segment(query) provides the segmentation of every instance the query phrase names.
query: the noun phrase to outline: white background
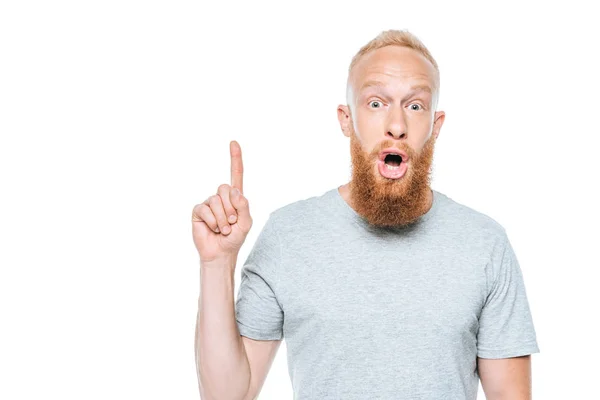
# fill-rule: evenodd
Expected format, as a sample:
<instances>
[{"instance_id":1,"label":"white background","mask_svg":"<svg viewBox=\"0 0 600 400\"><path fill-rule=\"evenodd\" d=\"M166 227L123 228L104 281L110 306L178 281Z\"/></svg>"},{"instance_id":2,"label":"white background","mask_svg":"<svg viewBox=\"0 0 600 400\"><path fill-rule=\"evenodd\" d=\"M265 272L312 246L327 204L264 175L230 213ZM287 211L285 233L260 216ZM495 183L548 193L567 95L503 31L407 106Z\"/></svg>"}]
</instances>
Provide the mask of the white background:
<instances>
[{"instance_id":1,"label":"white background","mask_svg":"<svg viewBox=\"0 0 600 400\"><path fill-rule=\"evenodd\" d=\"M245 190L255 223L241 251L236 272L236 295L240 268L271 210L346 183L350 176L349 142L338 126L335 107L345 103L346 69L357 50L384 29L408 29L423 41L441 66L441 95L438 109L447 115L436 146L432 187L461 203L491 216L506 228L522 267L541 352L533 356L533 392L536 399L597 399L598 359L598 204L598 79L597 16L584 2L571 1L559 6L544 2L487 3L431 2L276 2L120 1L4 1L0 7L0 202L0 399L198 399L193 349L199 282L199 259L191 238L191 209L229 181L229 141L235 139L243 146ZM263 389L260 399L292 399L283 342Z\"/></svg>"}]
</instances>

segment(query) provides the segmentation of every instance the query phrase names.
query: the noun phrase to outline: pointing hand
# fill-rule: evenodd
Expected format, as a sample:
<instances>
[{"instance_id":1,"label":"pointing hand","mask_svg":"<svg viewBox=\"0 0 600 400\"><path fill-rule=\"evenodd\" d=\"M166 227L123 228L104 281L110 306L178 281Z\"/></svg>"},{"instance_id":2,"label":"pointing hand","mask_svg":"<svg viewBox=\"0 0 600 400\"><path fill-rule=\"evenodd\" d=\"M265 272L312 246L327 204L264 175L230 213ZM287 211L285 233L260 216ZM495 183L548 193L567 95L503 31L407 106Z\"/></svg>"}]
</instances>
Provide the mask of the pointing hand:
<instances>
[{"instance_id":1,"label":"pointing hand","mask_svg":"<svg viewBox=\"0 0 600 400\"><path fill-rule=\"evenodd\" d=\"M192 229L194 243L199 253L201 262L213 261L237 255L252 225L252 218L250 214L248 201L243 194L243 166L241 148L237 141L230 141L231 169L231 185L223 184L218 187L217 194L210 196L202 203L194 206L192 214Z\"/></svg>"}]
</instances>

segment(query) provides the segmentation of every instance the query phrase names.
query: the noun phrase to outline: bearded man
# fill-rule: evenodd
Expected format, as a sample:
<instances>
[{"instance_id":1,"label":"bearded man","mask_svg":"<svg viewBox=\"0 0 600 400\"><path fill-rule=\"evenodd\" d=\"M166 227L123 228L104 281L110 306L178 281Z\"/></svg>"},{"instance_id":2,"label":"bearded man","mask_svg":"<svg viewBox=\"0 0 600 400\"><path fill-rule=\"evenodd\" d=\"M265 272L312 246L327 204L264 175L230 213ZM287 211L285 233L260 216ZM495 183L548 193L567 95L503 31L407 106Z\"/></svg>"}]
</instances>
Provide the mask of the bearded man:
<instances>
[{"instance_id":1,"label":"bearded man","mask_svg":"<svg viewBox=\"0 0 600 400\"><path fill-rule=\"evenodd\" d=\"M272 212L242 268L239 291L234 309L232 289L236 255L251 225L247 200L242 195L241 149L235 141L231 143L232 186L221 185L219 193L198 209L196 242L201 254L202 297L196 335L199 381L208 398L257 398L281 341L286 340L288 368L295 400L431 399L475 400L480 380L487 399L531 399L531 354L539 351L521 269L505 230L497 221L431 188L430 176L435 145L446 115L437 109L440 86L438 65L420 39L406 31L385 31L361 48L349 65L346 104L338 106L337 114L343 134L349 138L353 174L349 182L319 195L291 203Z\"/></svg>"}]
</instances>

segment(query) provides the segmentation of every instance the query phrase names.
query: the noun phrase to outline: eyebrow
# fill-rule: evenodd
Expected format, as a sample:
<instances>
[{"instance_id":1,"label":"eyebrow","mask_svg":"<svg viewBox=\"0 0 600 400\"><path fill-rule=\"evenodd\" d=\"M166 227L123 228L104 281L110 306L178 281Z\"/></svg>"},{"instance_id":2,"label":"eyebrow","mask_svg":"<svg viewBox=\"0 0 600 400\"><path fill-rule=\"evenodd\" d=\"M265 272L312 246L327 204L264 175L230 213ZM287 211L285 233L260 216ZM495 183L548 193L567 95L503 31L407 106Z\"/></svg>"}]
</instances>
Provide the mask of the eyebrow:
<instances>
[{"instance_id":1,"label":"eyebrow","mask_svg":"<svg viewBox=\"0 0 600 400\"><path fill-rule=\"evenodd\" d=\"M383 82L371 80L366 82L361 86L359 92L361 92L370 87L379 87L383 88L386 86ZM426 84L417 84L410 87L410 91L413 92L422 91L429 92L427 93L432 94L432 90L430 86Z\"/></svg>"}]
</instances>

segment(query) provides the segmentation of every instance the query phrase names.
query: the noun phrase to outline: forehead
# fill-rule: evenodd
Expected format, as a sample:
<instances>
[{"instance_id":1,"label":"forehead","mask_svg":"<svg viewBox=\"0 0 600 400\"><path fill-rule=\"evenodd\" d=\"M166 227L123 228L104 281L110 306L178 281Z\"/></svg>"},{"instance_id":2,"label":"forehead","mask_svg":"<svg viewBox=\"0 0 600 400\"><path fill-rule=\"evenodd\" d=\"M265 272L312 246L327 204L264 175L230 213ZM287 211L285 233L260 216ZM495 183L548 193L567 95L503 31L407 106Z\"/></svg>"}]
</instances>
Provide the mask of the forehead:
<instances>
[{"instance_id":1,"label":"forehead","mask_svg":"<svg viewBox=\"0 0 600 400\"><path fill-rule=\"evenodd\" d=\"M356 92L359 92L362 88L371 86L370 83L374 81L384 82L395 87L403 87L410 88L416 85L429 85L433 90L435 87L435 81L436 71L432 64L421 54L415 50L409 48L398 46L387 46L368 53L361 58L355 65L353 69L351 78Z\"/></svg>"}]
</instances>

